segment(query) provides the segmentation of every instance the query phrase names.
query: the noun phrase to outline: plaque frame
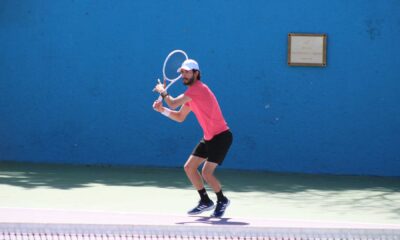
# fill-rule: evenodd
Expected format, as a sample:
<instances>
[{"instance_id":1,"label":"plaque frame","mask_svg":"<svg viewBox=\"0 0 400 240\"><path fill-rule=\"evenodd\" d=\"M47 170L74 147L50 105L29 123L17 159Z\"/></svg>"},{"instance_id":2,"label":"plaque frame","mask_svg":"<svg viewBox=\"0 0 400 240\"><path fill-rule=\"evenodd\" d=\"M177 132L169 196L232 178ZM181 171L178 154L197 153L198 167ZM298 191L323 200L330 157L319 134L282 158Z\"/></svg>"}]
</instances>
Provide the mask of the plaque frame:
<instances>
[{"instance_id":1,"label":"plaque frame","mask_svg":"<svg viewBox=\"0 0 400 240\"><path fill-rule=\"evenodd\" d=\"M320 34L298 33L288 33L288 66L297 66L326 67L327 63L326 61L327 45L327 34ZM319 44L317 46L312 46L312 44ZM319 43L322 41L322 44ZM320 41L317 40L320 39Z\"/></svg>"}]
</instances>

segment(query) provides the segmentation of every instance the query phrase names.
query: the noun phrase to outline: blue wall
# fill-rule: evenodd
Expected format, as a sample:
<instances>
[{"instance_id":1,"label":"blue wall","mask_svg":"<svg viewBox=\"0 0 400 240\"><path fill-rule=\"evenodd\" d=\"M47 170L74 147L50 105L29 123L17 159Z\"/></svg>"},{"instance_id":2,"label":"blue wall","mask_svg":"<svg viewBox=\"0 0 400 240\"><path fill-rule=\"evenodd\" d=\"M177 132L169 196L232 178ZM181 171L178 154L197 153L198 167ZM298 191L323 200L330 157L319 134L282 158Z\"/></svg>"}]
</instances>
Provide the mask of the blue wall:
<instances>
[{"instance_id":1,"label":"blue wall","mask_svg":"<svg viewBox=\"0 0 400 240\"><path fill-rule=\"evenodd\" d=\"M203 79L215 92L228 122L233 131L235 141L223 167L230 168L315 173L387 175L400 176L400 1L396 0L345 0L329 1L325 0L241 1L236 0L172 1L117 1L95 0L25 1L1 0L0 6L0 160L103 164L181 166L203 133L192 113L182 125L171 121L152 110L151 106L156 96L151 91L157 78L161 76L162 63L167 53L174 49L183 49L200 63ZM328 66L324 68L287 67L287 34L292 32L305 33L326 33L328 37ZM180 83L171 91L176 95L185 89Z\"/></svg>"}]
</instances>

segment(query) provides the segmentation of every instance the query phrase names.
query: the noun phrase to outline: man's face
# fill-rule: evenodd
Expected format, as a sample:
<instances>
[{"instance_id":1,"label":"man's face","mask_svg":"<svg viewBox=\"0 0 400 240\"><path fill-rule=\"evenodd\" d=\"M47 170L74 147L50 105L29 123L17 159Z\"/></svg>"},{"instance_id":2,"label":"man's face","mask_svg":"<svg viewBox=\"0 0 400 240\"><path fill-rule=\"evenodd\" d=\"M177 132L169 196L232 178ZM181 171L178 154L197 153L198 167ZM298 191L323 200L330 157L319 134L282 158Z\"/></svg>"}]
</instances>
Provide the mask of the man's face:
<instances>
[{"instance_id":1,"label":"man's face","mask_svg":"<svg viewBox=\"0 0 400 240\"><path fill-rule=\"evenodd\" d=\"M181 72L183 80L183 82L185 85L189 85L193 82L194 78L194 72L191 70L186 70L182 69Z\"/></svg>"}]
</instances>

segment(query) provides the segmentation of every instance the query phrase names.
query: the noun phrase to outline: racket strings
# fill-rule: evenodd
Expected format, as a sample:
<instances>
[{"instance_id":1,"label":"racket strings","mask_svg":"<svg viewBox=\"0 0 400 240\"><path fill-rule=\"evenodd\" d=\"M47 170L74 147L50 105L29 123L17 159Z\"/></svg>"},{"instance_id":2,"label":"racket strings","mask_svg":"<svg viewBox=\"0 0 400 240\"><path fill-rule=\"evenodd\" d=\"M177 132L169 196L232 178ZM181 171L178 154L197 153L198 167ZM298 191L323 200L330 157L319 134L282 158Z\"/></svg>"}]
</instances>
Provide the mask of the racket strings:
<instances>
[{"instance_id":1,"label":"racket strings","mask_svg":"<svg viewBox=\"0 0 400 240\"><path fill-rule=\"evenodd\" d=\"M176 51L171 54L168 57L165 62L163 70L164 77L166 80L171 82L181 77L180 71L179 73L178 70L181 66L183 62L187 59L187 54L182 51Z\"/></svg>"}]
</instances>

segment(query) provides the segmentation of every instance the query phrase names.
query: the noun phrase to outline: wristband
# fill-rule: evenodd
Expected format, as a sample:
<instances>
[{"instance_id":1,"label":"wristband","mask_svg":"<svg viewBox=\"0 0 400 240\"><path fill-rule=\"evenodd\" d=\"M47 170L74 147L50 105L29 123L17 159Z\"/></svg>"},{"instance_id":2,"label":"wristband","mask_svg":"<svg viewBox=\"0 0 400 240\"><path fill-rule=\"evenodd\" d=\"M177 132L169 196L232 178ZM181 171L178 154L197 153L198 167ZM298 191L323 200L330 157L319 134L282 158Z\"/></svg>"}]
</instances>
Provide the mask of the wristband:
<instances>
[{"instance_id":1,"label":"wristband","mask_svg":"<svg viewBox=\"0 0 400 240\"><path fill-rule=\"evenodd\" d=\"M167 117L169 117L171 113L171 110L167 108L164 107L163 109L165 109L160 113Z\"/></svg>"},{"instance_id":2,"label":"wristband","mask_svg":"<svg viewBox=\"0 0 400 240\"><path fill-rule=\"evenodd\" d=\"M160 94L163 99L170 94L165 90L164 91L160 93Z\"/></svg>"}]
</instances>

